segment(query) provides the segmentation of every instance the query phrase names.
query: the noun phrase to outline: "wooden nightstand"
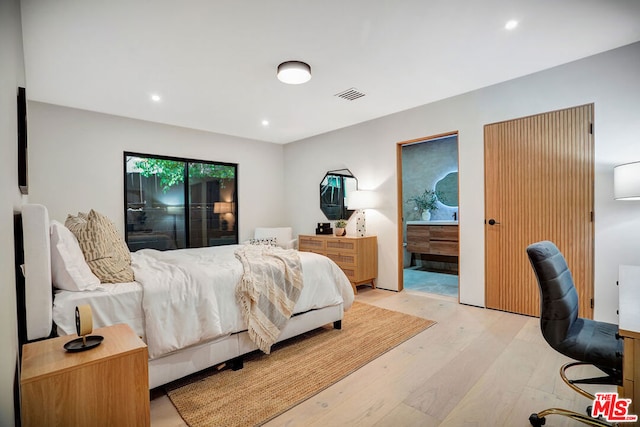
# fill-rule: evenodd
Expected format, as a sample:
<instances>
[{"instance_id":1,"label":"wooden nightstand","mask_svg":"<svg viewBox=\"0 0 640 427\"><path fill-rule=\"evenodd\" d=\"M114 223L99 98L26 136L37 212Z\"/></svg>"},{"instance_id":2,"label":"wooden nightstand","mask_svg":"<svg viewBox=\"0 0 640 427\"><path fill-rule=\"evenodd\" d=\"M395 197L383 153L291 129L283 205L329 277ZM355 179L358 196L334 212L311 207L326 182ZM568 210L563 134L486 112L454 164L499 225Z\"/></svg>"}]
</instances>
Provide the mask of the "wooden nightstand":
<instances>
[{"instance_id":1,"label":"wooden nightstand","mask_svg":"<svg viewBox=\"0 0 640 427\"><path fill-rule=\"evenodd\" d=\"M148 384L148 354L146 345L127 325L121 324L94 330L91 335L102 335L105 341L93 349L75 353L66 352L63 345L77 336L66 336L30 343L23 346L21 377L21 410L22 426L150 426L150 402Z\"/></svg>"},{"instance_id":2,"label":"wooden nightstand","mask_svg":"<svg viewBox=\"0 0 640 427\"><path fill-rule=\"evenodd\" d=\"M353 237L349 236L337 237L330 235L299 235L298 242L299 251L307 251L317 253L326 256L334 261L344 272L350 281L353 287L354 293L357 293L357 285L370 284L375 289L375 280L377 276L377 240L376 236Z\"/></svg>"}]
</instances>

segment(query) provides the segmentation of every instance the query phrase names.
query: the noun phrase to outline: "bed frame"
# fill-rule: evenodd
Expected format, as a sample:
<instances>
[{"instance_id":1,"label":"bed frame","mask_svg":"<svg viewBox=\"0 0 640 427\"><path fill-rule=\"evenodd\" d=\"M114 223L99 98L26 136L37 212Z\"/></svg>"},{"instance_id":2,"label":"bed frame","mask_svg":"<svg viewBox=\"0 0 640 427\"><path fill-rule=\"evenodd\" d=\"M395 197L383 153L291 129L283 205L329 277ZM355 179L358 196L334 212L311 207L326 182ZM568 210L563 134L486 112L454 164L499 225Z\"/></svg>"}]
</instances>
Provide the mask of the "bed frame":
<instances>
[{"instance_id":1,"label":"bed frame","mask_svg":"<svg viewBox=\"0 0 640 427\"><path fill-rule=\"evenodd\" d=\"M53 301L50 252L49 217L45 205L27 204L22 207L22 220L24 261L23 272L25 280L24 295L25 303L26 341L32 341L50 337L53 326ZM245 331L211 341L186 348L149 361L149 388L152 389L191 374L224 362L234 361L235 365L241 364L241 356L258 349ZM291 318L277 341L284 340L331 323L339 330L344 313L342 304L301 313Z\"/></svg>"}]
</instances>

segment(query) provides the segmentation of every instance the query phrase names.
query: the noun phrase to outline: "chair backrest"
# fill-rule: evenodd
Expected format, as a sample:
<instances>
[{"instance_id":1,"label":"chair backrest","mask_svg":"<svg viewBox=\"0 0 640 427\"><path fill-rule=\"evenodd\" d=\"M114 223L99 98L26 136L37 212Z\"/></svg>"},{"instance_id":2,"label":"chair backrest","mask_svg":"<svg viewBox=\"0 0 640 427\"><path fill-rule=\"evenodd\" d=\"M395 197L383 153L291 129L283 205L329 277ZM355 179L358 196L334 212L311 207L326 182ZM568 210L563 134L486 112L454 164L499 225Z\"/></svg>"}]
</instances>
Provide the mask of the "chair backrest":
<instances>
[{"instance_id":1,"label":"chair backrest","mask_svg":"<svg viewBox=\"0 0 640 427\"><path fill-rule=\"evenodd\" d=\"M557 346L565 339L570 328L578 317L579 301L571 273L564 257L555 244L549 241L542 241L530 245L527 249L528 256L537 278L540 292L541 322L541 330L546 341L557 350Z\"/></svg>"}]
</instances>

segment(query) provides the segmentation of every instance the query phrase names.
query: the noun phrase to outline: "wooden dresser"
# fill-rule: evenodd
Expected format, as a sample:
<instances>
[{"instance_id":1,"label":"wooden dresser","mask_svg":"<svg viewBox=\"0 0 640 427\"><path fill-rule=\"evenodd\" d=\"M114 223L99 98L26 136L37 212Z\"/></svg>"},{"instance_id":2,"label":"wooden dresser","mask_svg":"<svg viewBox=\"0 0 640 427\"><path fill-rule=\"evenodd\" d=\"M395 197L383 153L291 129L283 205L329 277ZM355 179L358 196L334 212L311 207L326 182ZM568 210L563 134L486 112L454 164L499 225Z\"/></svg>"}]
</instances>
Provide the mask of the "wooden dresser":
<instances>
[{"instance_id":1,"label":"wooden dresser","mask_svg":"<svg viewBox=\"0 0 640 427\"><path fill-rule=\"evenodd\" d=\"M82 352L70 353L65 351L64 344L77 336L66 336L25 344L23 348L21 378L21 409L23 426L150 426L150 405L148 375L148 356L147 347L128 325L122 324L94 330L91 335L104 336L103 342L96 347Z\"/></svg>"},{"instance_id":2,"label":"wooden dresser","mask_svg":"<svg viewBox=\"0 0 640 427\"><path fill-rule=\"evenodd\" d=\"M378 265L377 248L377 240L376 236L353 237L349 236L340 237L336 237L332 235L299 235L298 240L298 246L300 251L305 251L317 253L326 256L334 261L344 272L350 281L353 287L354 293L357 293L357 286L363 284L370 284L375 289L375 280L377 276Z\"/></svg>"}]
</instances>

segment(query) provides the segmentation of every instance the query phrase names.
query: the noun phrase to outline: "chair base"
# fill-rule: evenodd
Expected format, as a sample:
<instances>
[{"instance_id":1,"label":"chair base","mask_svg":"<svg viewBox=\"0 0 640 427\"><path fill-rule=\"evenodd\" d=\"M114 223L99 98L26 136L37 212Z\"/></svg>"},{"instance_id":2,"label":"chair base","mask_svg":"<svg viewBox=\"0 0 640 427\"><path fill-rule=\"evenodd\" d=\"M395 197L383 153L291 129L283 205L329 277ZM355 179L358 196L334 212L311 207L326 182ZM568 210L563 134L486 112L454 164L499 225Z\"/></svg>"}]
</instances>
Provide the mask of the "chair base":
<instances>
[{"instance_id":1,"label":"chair base","mask_svg":"<svg viewBox=\"0 0 640 427\"><path fill-rule=\"evenodd\" d=\"M618 386L622 385L620 378L621 378L621 374L615 375L618 371L613 371L610 375L607 371L607 376L594 378L572 380L567 377L566 372L568 369L576 366L585 365L596 366L586 362L568 362L560 368L560 374L562 381L572 389L583 396L592 401L595 400L595 396L589 392L577 386L576 384L608 385L613 385Z\"/></svg>"},{"instance_id":2,"label":"chair base","mask_svg":"<svg viewBox=\"0 0 640 427\"><path fill-rule=\"evenodd\" d=\"M559 408L550 408L537 413L530 414L529 421L533 427L540 427L546 424L546 415L556 415L565 416L591 426L604 427L615 427L619 424L613 424L597 418L571 411Z\"/></svg>"},{"instance_id":3,"label":"chair base","mask_svg":"<svg viewBox=\"0 0 640 427\"><path fill-rule=\"evenodd\" d=\"M540 427L546 424L546 416L551 415L556 415L565 416L588 425L604 427L614 427L618 425L607 422L601 419L591 417L589 409L587 415L560 408L551 408L530 415L529 420L532 426ZM579 365L593 365L585 362L571 362L564 365L560 368L560 375L563 381L572 389L583 396L592 401L595 400L595 396L587 391L577 386L576 383L589 384L601 384L618 385L616 378L612 376L580 380L572 380L567 377L566 372L568 369Z\"/></svg>"}]
</instances>

